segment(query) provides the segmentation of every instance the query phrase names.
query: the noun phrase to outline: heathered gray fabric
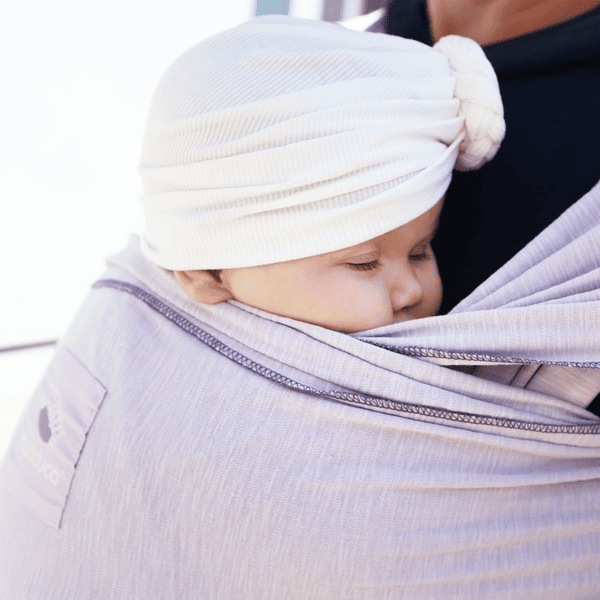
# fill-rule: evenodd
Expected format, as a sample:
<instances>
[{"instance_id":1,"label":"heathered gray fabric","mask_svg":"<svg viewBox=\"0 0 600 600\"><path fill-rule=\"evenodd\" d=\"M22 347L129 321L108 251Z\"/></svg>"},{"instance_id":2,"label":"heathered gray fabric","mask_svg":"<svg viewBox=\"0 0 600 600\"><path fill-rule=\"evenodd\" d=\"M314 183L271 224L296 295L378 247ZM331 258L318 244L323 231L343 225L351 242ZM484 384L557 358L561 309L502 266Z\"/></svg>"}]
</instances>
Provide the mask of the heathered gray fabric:
<instances>
[{"instance_id":1,"label":"heathered gray fabric","mask_svg":"<svg viewBox=\"0 0 600 600\"><path fill-rule=\"evenodd\" d=\"M112 259L101 284L93 289L57 351L56 365L72 365L74 376L87 382L84 391L68 389L69 373L50 369L16 433L0 478L0 598L4 600L293 599L580 600L597 598L600 587L600 421L585 410L585 397L562 397L455 371L434 361L527 370L538 365L575 378L597 373L600 358L600 188L596 188L448 316L407 323L351 337L232 303L207 308L184 297L170 274L146 261L134 236L128 249ZM62 502L59 528L50 524L51 513L34 516L27 498L36 496L39 507L57 500L43 495L49 481L31 471L53 456L70 437L54 422L43 426L24 463L20 434L39 409L40 398L53 384L63 400L64 430L86 431L68 492ZM578 368L555 363L580 363Z\"/></svg>"}]
</instances>

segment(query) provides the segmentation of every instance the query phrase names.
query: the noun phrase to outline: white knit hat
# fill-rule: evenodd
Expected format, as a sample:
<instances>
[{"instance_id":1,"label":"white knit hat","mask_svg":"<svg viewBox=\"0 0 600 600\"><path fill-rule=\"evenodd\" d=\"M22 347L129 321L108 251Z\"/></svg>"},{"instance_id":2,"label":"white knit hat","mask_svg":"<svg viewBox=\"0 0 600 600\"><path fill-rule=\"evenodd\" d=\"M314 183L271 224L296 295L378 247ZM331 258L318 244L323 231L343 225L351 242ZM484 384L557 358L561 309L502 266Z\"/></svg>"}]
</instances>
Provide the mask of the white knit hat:
<instances>
[{"instance_id":1,"label":"white knit hat","mask_svg":"<svg viewBox=\"0 0 600 600\"><path fill-rule=\"evenodd\" d=\"M384 234L420 216L440 200L450 183L452 168L476 169L494 156L504 135L503 110L496 76L480 47L469 38L446 36L432 48L418 42L382 34L351 31L335 24L278 16L264 16L212 37L185 52L168 70L157 87L150 109L140 168L145 191L142 201L146 217L146 230L142 239L142 251L152 262L172 270L237 268L288 261L346 248Z\"/></svg>"}]
</instances>

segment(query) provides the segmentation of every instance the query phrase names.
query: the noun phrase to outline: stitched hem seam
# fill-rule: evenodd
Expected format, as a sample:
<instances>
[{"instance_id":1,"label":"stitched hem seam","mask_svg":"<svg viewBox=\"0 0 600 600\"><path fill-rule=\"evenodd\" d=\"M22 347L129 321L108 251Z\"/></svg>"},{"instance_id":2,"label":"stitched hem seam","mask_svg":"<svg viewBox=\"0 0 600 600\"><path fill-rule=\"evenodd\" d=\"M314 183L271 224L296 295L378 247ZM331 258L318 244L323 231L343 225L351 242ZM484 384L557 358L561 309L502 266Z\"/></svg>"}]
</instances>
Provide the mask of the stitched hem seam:
<instances>
[{"instance_id":1,"label":"stitched hem seam","mask_svg":"<svg viewBox=\"0 0 600 600\"><path fill-rule=\"evenodd\" d=\"M595 369L600 368L600 362L575 362L559 361L537 360L525 358L519 358L499 356L493 356L485 354L454 352L431 348L411 347L397 347L372 341L373 340L361 339L367 343L399 354L417 357L441 358L455 360L469 360L479 362L502 363L529 364L544 364L556 366L564 366Z\"/></svg>"},{"instance_id":2,"label":"stitched hem seam","mask_svg":"<svg viewBox=\"0 0 600 600\"><path fill-rule=\"evenodd\" d=\"M254 361L234 350L194 324L154 296L135 285L117 280L100 280L93 284L93 288L111 288L131 294L165 317L182 329L227 358L261 376L291 389L321 397L367 407L377 408L457 422L546 433L567 434L600 434L600 423L572 425L555 425L453 411L424 405L419 405L355 393L332 390L323 390L302 384ZM415 351L431 352L431 349L409 348ZM416 354L412 356L431 356L431 354ZM481 355L464 355L459 356L479 357ZM448 355L460 353L444 353ZM513 362L520 362L517 358ZM485 360L478 358L472 360Z\"/></svg>"}]
</instances>

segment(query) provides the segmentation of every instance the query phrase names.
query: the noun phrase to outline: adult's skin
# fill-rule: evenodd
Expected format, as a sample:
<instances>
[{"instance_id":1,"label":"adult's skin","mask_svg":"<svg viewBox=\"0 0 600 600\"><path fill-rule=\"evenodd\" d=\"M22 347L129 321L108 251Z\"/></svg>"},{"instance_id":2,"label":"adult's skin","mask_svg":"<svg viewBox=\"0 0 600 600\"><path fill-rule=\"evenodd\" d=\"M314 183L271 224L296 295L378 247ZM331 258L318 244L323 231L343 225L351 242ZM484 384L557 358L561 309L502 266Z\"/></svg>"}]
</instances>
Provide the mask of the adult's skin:
<instances>
[{"instance_id":1,"label":"adult's skin","mask_svg":"<svg viewBox=\"0 0 600 600\"><path fill-rule=\"evenodd\" d=\"M427 9L431 34L434 43L444 36L452 34L468 37L485 46L520 36L566 22L599 6L600 0L427 0Z\"/></svg>"}]
</instances>

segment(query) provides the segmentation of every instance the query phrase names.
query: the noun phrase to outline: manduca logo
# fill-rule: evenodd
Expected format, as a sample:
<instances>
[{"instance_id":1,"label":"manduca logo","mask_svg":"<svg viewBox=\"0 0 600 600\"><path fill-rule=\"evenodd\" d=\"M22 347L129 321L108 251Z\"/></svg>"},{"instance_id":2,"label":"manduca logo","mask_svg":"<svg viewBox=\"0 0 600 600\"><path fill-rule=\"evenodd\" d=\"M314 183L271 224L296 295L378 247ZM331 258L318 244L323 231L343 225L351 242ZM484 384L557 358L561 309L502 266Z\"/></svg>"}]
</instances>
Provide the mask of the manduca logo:
<instances>
[{"instance_id":1,"label":"manduca logo","mask_svg":"<svg viewBox=\"0 0 600 600\"><path fill-rule=\"evenodd\" d=\"M38 428L40 437L43 441L51 446L55 444L58 440L65 435L63 426L62 411L60 395L57 389L54 385L50 385L47 389L46 397L38 416Z\"/></svg>"},{"instance_id":2,"label":"manduca logo","mask_svg":"<svg viewBox=\"0 0 600 600\"><path fill-rule=\"evenodd\" d=\"M40 451L36 449L25 434L21 434L20 439L20 446L23 454L32 467L54 486L58 485L60 479L65 477L63 470L59 471L56 467L45 459Z\"/></svg>"}]
</instances>

